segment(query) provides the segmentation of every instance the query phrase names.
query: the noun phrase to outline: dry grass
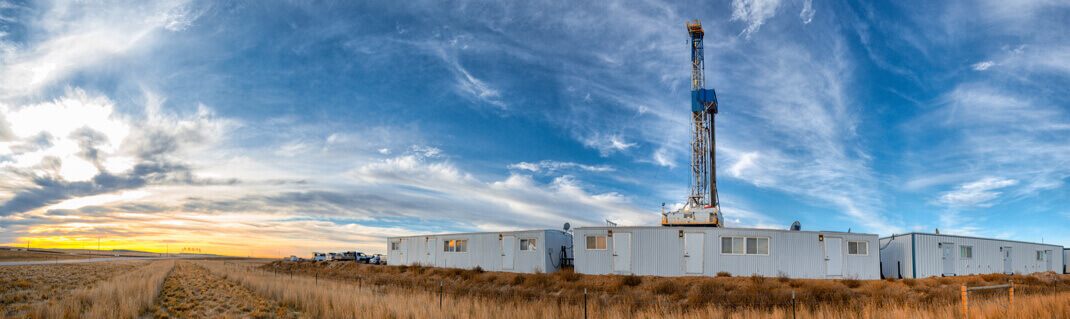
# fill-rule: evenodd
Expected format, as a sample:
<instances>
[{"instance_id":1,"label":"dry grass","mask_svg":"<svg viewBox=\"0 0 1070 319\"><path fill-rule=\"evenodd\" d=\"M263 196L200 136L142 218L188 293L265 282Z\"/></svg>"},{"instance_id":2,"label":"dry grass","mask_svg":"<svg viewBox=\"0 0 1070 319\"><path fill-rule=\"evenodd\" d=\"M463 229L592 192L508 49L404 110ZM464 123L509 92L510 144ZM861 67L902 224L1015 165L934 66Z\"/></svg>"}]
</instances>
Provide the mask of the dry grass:
<instances>
[{"instance_id":1,"label":"dry grass","mask_svg":"<svg viewBox=\"0 0 1070 319\"><path fill-rule=\"evenodd\" d=\"M171 260L156 261L149 265L114 277L89 288L83 288L74 290L70 297L58 302L52 302L38 305L35 310L34 317L41 318L136 318L151 306L159 293L164 280L172 270L175 262Z\"/></svg>"},{"instance_id":2,"label":"dry grass","mask_svg":"<svg viewBox=\"0 0 1070 319\"><path fill-rule=\"evenodd\" d=\"M299 305L309 317L326 318L380 317L387 318L545 318L584 317L582 293L578 299L566 291L544 291L541 296L533 297L500 292L465 289L456 285L445 288L446 294L440 296L435 289L408 289L403 286L358 286L356 281L341 280L328 269L320 269L319 278L312 276L295 276L291 280L287 271L275 276L270 270L273 265L257 268L235 263L203 262L204 266L215 274L240 282L244 287L287 304ZM676 294L682 291L690 293L721 292L731 285L730 294L739 296L762 291L753 286L762 285L766 288L779 284L778 280L734 278L730 285L719 281L727 278L686 278L678 280L661 280L655 277L643 277L643 283L631 289L665 290L667 294L646 305L616 301L611 293L603 291L590 293L587 310L589 316L595 318L658 318L667 317L690 318L792 318L790 304L770 306L722 305L728 299L721 295ZM817 301L799 301L796 314L800 318L961 318L961 309L957 299L896 303L870 299L862 293L864 288L889 293L903 288L902 295L919 294L902 285L894 290L887 286L894 283L877 280L862 280L858 289L852 289L837 281L822 281L828 286L847 291L859 290L851 295L854 302ZM1031 294L1032 286L1025 286L1013 305L1008 303L1004 294L974 294L970 317L985 318L1049 318L1070 316L1070 293ZM515 282L516 274L486 272L480 276L472 275L473 280L488 280L505 286ZM674 306L675 296L707 296L706 304L690 307ZM954 284L968 279L954 278L943 280L919 280L919 287ZM437 269L413 269L409 268L404 273L414 272L433 277L441 271L463 279L457 272ZM523 286L543 275L521 275ZM596 276L604 280L619 281L624 276ZM350 270L356 264L337 264L333 267ZM804 287L823 287L813 282L806 281ZM561 280L548 276L557 285ZM594 279L581 277L580 282Z\"/></svg>"},{"instance_id":3,"label":"dry grass","mask_svg":"<svg viewBox=\"0 0 1070 319\"><path fill-rule=\"evenodd\" d=\"M142 261L122 261L116 262L85 264L35 265L15 266L0 266L0 317L21 317L30 315L37 306L51 303L55 304L65 297L71 296L74 291L81 288L90 287L103 280L120 274L129 272L146 264Z\"/></svg>"},{"instance_id":4,"label":"dry grass","mask_svg":"<svg viewBox=\"0 0 1070 319\"><path fill-rule=\"evenodd\" d=\"M90 258L92 256L78 255L74 255L67 253L40 251L13 251L6 249L0 249L0 262L32 261L49 261L53 260L82 259Z\"/></svg>"},{"instance_id":5,"label":"dry grass","mask_svg":"<svg viewBox=\"0 0 1070 319\"><path fill-rule=\"evenodd\" d=\"M868 305L886 307L902 305L921 306L937 306L958 301L960 285L966 284L972 286L998 284L1012 279L1020 289L1070 290L1070 276L1046 273L1023 276L973 276L896 280L863 280L853 279L835 280L768 278L759 276L739 277L675 277L563 274L520 274L413 266L380 266L349 263L309 262L287 262L277 261L259 266L260 270L288 276L291 271L299 275L356 282L358 276L367 284L394 287L402 287L436 291L441 283L447 290L465 294L484 294L522 298L581 299L586 288L590 301L614 304L632 304L639 308L662 307L666 304L693 309L701 308L709 304L718 304L721 309L742 309L749 305L763 305L790 304L792 292L796 293L796 302L804 304L823 303L851 306Z\"/></svg>"},{"instance_id":6,"label":"dry grass","mask_svg":"<svg viewBox=\"0 0 1070 319\"><path fill-rule=\"evenodd\" d=\"M159 302L151 309L154 318L205 318L228 317L266 318L291 318L299 316L297 312L272 300L262 298L233 282L212 274L205 269L187 262L179 262L171 274L164 280Z\"/></svg>"}]
</instances>

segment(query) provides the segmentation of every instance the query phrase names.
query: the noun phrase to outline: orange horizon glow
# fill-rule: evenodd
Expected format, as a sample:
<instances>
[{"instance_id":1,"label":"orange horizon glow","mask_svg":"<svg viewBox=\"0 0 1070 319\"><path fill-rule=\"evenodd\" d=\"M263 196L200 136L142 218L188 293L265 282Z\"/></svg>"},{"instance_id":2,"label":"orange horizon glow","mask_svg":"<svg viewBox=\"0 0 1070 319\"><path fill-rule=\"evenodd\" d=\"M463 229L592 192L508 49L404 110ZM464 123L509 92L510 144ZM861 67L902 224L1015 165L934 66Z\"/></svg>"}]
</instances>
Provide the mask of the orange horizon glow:
<instances>
[{"instance_id":1,"label":"orange horizon glow","mask_svg":"<svg viewBox=\"0 0 1070 319\"><path fill-rule=\"evenodd\" d=\"M284 258L292 255L304 257L311 256L313 251L321 252L351 250L355 249L333 249L325 247L317 248L301 245L296 245L292 242L286 246L272 246L245 244L234 244L224 245L202 241L183 242L172 239L145 240L141 239L116 237L99 237L99 244L97 237L52 236L53 237L19 237L16 242L0 243L0 246L16 248L75 250L84 250L89 252L100 251L126 250L157 254L200 254L239 257L264 258ZM365 250L365 253L380 253L373 250ZM260 243L269 243L270 241L260 241ZM199 251L190 251L194 249L199 249Z\"/></svg>"}]
</instances>

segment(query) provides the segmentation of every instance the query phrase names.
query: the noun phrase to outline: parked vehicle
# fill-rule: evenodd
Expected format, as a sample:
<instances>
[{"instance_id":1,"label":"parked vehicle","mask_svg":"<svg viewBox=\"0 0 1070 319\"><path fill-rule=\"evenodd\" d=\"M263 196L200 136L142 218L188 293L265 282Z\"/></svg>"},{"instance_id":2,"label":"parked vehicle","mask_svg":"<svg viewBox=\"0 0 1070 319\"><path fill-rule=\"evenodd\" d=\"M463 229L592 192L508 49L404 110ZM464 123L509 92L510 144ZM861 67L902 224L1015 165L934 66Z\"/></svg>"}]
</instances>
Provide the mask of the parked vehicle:
<instances>
[{"instance_id":1,"label":"parked vehicle","mask_svg":"<svg viewBox=\"0 0 1070 319\"><path fill-rule=\"evenodd\" d=\"M365 253L359 252L355 252L356 257L356 261L360 262L361 263L369 263L372 258L372 256L364 254Z\"/></svg>"},{"instance_id":2,"label":"parked vehicle","mask_svg":"<svg viewBox=\"0 0 1070 319\"><path fill-rule=\"evenodd\" d=\"M377 254L372 256L368 263L371 264L378 265L382 265L386 263L386 261L385 257L381 254Z\"/></svg>"},{"instance_id":3,"label":"parked vehicle","mask_svg":"<svg viewBox=\"0 0 1070 319\"><path fill-rule=\"evenodd\" d=\"M327 261L327 254L318 252L313 252L313 261Z\"/></svg>"}]
</instances>

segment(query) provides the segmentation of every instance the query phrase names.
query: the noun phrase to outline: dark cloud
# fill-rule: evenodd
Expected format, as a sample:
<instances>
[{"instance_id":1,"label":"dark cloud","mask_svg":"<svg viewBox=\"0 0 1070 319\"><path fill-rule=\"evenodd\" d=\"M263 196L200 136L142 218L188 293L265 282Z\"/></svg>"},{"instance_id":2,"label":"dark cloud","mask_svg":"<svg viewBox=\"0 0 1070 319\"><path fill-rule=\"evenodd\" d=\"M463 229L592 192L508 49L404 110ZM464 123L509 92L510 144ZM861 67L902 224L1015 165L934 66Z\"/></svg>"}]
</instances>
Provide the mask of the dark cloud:
<instances>
[{"instance_id":1,"label":"dark cloud","mask_svg":"<svg viewBox=\"0 0 1070 319\"><path fill-rule=\"evenodd\" d=\"M11 152L15 154L29 152L33 152L49 148L53 146L53 141L55 138L51 133L43 131L31 137L24 139L22 144L18 144L11 147Z\"/></svg>"},{"instance_id":2,"label":"dark cloud","mask_svg":"<svg viewBox=\"0 0 1070 319\"><path fill-rule=\"evenodd\" d=\"M81 150L78 155L96 166L100 168L101 153L97 146L109 143L108 137L104 134L88 127L83 127L72 132L69 137L77 141Z\"/></svg>"},{"instance_id":3,"label":"dark cloud","mask_svg":"<svg viewBox=\"0 0 1070 319\"><path fill-rule=\"evenodd\" d=\"M36 209L58 203L64 200L77 197L90 196L143 187L150 184L218 185L223 184L235 184L239 181L235 179L205 179L195 177L190 168L185 164L145 162L137 165L129 172L122 174L114 174L103 171L88 181L70 182L58 177L48 176L39 176L31 178L33 186L18 188L14 191L15 196L0 206L0 217Z\"/></svg>"},{"instance_id":4,"label":"dark cloud","mask_svg":"<svg viewBox=\"0 0 1070 319\"><path fill-rule=\"evenodd\" d=\"M3 114L0 114L0 142L14 141L16 138L15 134L12 131L9 124Z\"/></svg>"}]
</instances>

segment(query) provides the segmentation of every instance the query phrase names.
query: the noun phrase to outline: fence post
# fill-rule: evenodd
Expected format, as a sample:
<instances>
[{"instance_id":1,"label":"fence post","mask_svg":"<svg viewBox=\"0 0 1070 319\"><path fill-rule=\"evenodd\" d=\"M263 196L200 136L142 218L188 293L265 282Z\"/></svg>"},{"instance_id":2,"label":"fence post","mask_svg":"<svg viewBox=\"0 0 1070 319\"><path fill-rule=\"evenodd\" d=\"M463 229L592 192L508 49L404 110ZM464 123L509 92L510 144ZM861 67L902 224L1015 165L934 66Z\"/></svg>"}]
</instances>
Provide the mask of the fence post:
<instances>
[{"instance_id":1,"label":"fence post","mask_svg":"<svg viewBox=\"0 0 1070 319\"><path fill-rule=\"evenodd\" d=\"M967 290L966 285L962 285L961 288L961 295L963 311L964 318L969 316L968 315L968 303Z\"/></svg>"},{"instance_id":2,"label":"fence post","mask_svg":"<svg viewBox=\"0 0 1070 319\"><path fill-rule=\"evenodd\" d=\"M442 306L442 302L443 298L444 288L443 281L440 281L440 309Z\"/></svg>"},{"instance_id":3,"label":"fence post","mask_svg":"<svg viewBox=\"0 0 1070 319\"><path fill-rule=\"evenodd\" d=\"M1010 280L1010 286L1009 291L1010 301L1013 305L1014 299L1014 285L1013 280Z\"/></svg>"},{"instance_id":4,"label":"fence post","mask_svg":"<svg viewBox=\"0 0 1070 319\"><path fill-rule=\"evenodd\" d=\"M358 290L362 290L362 275L358 275Z\"/></svg>"},{"instance_id":5,"label":"fence post","mask_svg":"<svg viewBox=\"0 0 1070 319\"><path fill-rule=\"evenodd\" d=\"M795 292L793 289L792 294L792 309L793 317L791 318L795 319L796 317L796 301Z\"/></svg>"}]
</instances>

